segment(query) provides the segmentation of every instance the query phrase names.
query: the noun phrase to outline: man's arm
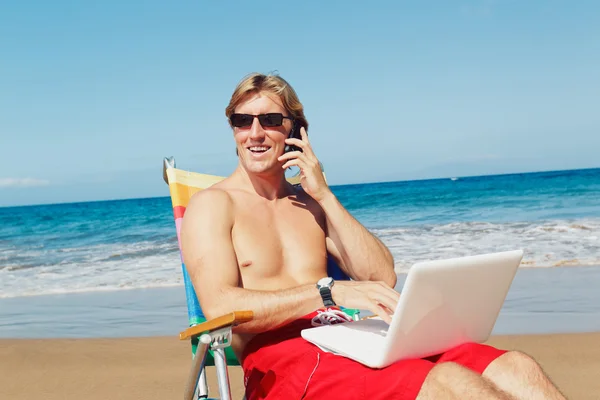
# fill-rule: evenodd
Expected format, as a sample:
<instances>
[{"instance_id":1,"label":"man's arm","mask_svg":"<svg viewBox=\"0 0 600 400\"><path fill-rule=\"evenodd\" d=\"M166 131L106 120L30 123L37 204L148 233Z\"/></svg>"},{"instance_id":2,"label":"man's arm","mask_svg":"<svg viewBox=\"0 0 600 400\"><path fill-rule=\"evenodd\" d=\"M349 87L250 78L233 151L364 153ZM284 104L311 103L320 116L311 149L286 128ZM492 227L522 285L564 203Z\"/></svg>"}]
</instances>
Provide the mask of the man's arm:
<instances>
[{"instance_id":1,"label":"man's arm","mask_svg":"<svg viewBox=\"0 0 600 400\"><path fill-rule=\"evenodd\" d=\"M306 284L294 288L271 291L251 290L240 287L240 274L231 236L234 221L232 200L226 192L216 189L207 189L193 196L187 208L181 229L181 242L183 258L204 313L210 319L235 311L244 310L252 310L254 314L253 320L234 328L236 332L261 332L275 328L297 319L323 306L323 302L315 284ZM367 309L390 322L389 310L394 310L398 300L398 293L378 282L347 282L341 281L336 283L332 291L335 302L343 307Z\"/></svg>"},{"instance_id":2,"label":"man's arm","mask_svg":"<svg viewBox=\"0 0 600 400\"><path fill-rule=\"evenodd\" d=\"M233 202L226 192L216 189L207 189L196 194L191 200L186 210L181 229L181 240L183 259L204 312L209 319L234 311L245 310L253 310L254 320L236 327L237 332L260 332L275 328L309 313L324 305L315 284L305 285L290 289L274 291L263 291L240 288L239 269L232 241L231 232L233 225Z\"/></svg>"},{"instance_id":3,"label":"man's arm","mask_svg":"<svg viewBox=\"0 0 600 400\"><path fill-rule=\"evenodd\" d=\"M340 260L341 267L345 270L350 277L356 280L362 280L383 281L391 287L395 286L397 279L394 269L394 262L393 257L387 247L352 216L343 206L330 190L319 202L326 215L327 225L327 249L336 258Z\"/></svg>"},{"instance_id":4,"label":"man's arm","mask_svg":"<svg viewBox=\"0 0 600 400\"><path fill-rule=\"evenodd\" d=\"M298 166L301 171L301 183L303 190L319 203L326 215L327 223L327 249L339 262L343 270L352 278L356 280L381 281L393 288L397 280L394 268L393 258L386 246L363 226L344 208L331 191L326 182L318 160L312 149L305 128L300 128L301 139L293 138L286 139L286 144L295 145L303 150L286 153L279 157L279 161L285 161L281 168L285 169L291 166Z\"/></svg>"}]
</instances>

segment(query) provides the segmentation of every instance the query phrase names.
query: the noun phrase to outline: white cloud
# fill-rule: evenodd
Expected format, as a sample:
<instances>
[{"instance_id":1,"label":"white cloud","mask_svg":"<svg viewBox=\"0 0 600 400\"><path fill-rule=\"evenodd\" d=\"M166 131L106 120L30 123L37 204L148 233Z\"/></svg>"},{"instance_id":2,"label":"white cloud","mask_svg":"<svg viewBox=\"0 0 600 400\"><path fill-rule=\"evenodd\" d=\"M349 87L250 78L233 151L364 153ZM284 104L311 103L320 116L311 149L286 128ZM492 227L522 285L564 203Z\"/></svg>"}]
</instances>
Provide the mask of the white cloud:
<instances>
[{"instance_id":1,"label":"white cloud","mask_svg":"<svg viewBox=\"0 0 600 400\"><path fill-rule=\"evenodd\" d=\"M33 187L46 186L50 184L50 182L46 180L43 180L31 178L0 178L0 188L15 188Z\"/></svg>"}]
</instances>

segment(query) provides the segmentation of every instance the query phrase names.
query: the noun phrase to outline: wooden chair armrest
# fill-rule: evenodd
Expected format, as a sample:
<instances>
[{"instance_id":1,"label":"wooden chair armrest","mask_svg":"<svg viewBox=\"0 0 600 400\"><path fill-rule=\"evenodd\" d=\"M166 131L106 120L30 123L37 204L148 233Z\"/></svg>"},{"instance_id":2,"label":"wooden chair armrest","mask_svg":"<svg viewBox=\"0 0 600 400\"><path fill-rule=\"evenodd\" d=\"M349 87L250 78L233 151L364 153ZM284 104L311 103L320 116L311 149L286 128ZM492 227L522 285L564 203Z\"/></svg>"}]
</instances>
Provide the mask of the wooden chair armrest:
<instances>
[{"instance_id":1,"label":"wooden chair armrest","mask_svg":"<svg viewBox=\"0 0 600 400\"><path fill-rule=\"evenodd\" d=\"M236 311L231 313L215 318L194 326L188 328L184 331L180 332L179 336L180 340L184 340L202 334L202 333L211 331L229 326L233 326L242 323L247 322L253 319L253 311Z\"/></svg>"}]
</instances>

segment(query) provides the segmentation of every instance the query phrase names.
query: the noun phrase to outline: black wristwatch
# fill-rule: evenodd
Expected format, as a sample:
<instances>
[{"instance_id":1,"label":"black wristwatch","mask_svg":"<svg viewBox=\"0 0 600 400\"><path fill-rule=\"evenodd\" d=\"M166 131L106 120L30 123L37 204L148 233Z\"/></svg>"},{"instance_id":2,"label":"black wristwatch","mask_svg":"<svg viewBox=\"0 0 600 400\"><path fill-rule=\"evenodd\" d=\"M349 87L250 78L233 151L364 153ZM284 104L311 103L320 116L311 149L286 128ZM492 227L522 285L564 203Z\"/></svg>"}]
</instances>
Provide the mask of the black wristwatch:
<instances>
[{"instance_id":1,"label":"black wristwatch","mask_svg":"<svg viewBox=\"0 0 600 400\"><path fill-rule=\"evenodd\" d=\"M319 280L316 285L317 289L318 289L323 300L324 305L327 307L331 306L335 306L337 304L333 300L331 290L334 284L334 279L330 277L326 277Z\"/></svg>"}]
</instances>

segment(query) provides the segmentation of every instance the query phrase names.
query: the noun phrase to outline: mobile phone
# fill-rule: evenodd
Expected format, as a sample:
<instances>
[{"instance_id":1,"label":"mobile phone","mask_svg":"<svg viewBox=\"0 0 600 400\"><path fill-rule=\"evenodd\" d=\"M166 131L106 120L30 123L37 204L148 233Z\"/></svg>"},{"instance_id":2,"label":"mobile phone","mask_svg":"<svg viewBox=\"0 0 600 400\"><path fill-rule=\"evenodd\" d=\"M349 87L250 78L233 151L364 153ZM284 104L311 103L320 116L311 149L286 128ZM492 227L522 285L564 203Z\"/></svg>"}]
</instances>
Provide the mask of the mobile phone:
<instances>
[{"instance_id":1,"label":"mobile phone","mask_svg":"<svg viewBox=\"0 0 600 400\"><path fill-rule=\"evenodd\" d=\"M294 122L293 126L288 137L289 138L296 138L300 140L302 139L301 137L300 128L301 130L301 125L295 121ZM286 153L293 151L298 151L302 152L302 149L294 145L292 145L286 144L284 151Z\"/></svg>"}]
</instances>

